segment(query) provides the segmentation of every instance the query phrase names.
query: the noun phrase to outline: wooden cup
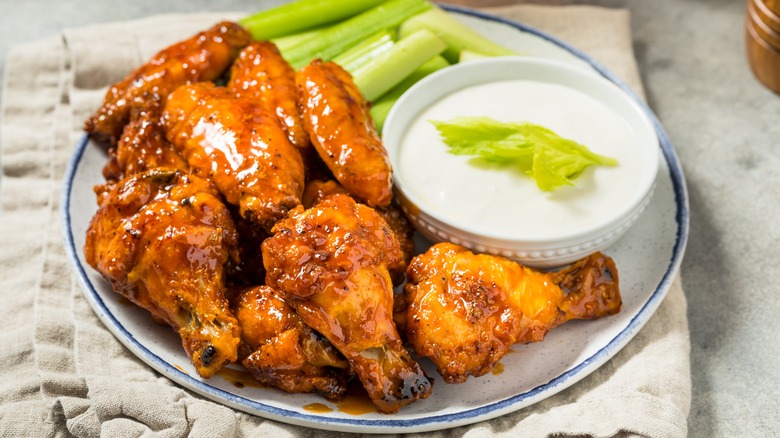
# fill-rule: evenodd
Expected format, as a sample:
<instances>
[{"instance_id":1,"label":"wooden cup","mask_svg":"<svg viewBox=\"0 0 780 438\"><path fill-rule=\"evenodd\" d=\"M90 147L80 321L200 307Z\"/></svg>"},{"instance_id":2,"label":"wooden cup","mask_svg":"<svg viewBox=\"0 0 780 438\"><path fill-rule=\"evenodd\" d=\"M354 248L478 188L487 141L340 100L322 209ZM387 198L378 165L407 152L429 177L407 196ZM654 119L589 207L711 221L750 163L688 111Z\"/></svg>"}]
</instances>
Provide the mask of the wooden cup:
<instances>
[{"instance_id":1,"label":"wooden cup","mask_svg":"<svg viewBox=\"0 0 780 438\"><path fill-rule=\"evenodd\" d=\"M763 2L769 10L778 15L780 15L780 0L763 0Z\"/></svg>"},{"instance_id":2,"label":"wooden cup","mask_svg":"<svg viewBox=\"0 0 780 438\"><path fill-rule=\"evenodd\" d=\"M748 0L748 8L752 8L754 14L768 27L777 32L780 32L780 12L774 12L767 3L767 0ZM780 4L780 0L773 0L775 1Z\"/></svg>"},{"instance_id":3,"label":"wooden cup","mask_svg":"<svg viewBox=\"0 0 780 438\"><path fill-rule=\"evenodd\" d=\"M753 30L771 46L779 50L780 50L780 31L773 29L758 13L756 4L761 2L761 0L753 0L748 3L746 17L747 21L748 21L746 25L752 25Z\"/></svg>"},{"instance_id":4,"label":"wooden cup","mask_svg":"<svg viewBox=\"0 0 780 438\"><path fill-rule=\"evenodd\" d=\"M767 87L775 92L780 93L780 47L776 47L769 43L757 30L757 26L748 14L746 18L745 32L746 48L747 56L751 69L758 80Z\"/></svg>"}]
</instances>

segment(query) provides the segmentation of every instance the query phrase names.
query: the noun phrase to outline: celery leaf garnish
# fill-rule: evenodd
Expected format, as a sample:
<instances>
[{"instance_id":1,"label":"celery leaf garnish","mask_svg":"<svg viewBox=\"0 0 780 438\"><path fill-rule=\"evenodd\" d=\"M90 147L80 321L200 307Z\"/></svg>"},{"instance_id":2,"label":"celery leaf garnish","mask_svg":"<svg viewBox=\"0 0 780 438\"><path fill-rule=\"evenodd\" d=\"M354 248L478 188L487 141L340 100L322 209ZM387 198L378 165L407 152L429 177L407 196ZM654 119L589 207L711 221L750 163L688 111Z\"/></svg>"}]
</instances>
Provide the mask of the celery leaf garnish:
<instances>
[{"instance_id":1,"label":"celery leaf garnish","mask_svg":"<svg viewBox=\"0 0 780 438\"><path fill-rule=\"evenodd\" d=\"M455 155L477 156L486 161L492 163L517 166L534 179L538 187L544 191L552 191L560 187L574 184L574 180L588 167L592 165L615 166L619 163L615 159L594 153L584 146L572 140L561 137L554 132L542 126L526 122L514 123L503 123L487 117L458 117L446 122L430 121L439 132L445 144L449 145L449 152Z\"/></svg>"}]
</instances>

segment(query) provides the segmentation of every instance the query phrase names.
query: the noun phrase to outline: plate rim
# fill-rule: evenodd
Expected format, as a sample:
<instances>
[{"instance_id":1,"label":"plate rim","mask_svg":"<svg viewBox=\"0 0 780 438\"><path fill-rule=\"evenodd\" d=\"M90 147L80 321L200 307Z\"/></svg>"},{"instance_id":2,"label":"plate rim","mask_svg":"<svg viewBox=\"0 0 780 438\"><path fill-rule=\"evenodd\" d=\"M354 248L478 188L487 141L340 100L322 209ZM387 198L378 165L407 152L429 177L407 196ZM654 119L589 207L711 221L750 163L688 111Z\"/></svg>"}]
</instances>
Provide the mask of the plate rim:
<instances>
[{"instance_id":1,"label":"plate rim","mask_svg":"<svg viewBox=\"0 0 780 438\"><path fill-rule=\"evenodd\" d=\"M506 25L540 38L561 48L587 63L602 76L615 84L631 97L651 121L658 137L659 145L668 169L676 207L675 220L677 227L671 258L661 279L651 295L622 331L596 352L571 369L528 391L479 407L459 412L408 419L394 419L391 415L386 419L333 418L276 407L228 392L196 379L167 362L140 343L112 314L91 282L78 257L71 226L70 203L74 176L89 143L86 133L78 142L66 168L60 200L60 221L66 252L83 292L100 320L118 340L149 366L184 387L218 402L251 414L301 426L311 427L316 426L326 430L378 433L440 430L491 419L528 406L562 391L590 374L628 344L654 313L668 292L681 265L687 243L689 230L689 198L682 166L667 134L653 111L626 84L593 58L575 47L533 27L485 12L459 6L441 5L444 10Z\"/></svg>"}]
</instances>

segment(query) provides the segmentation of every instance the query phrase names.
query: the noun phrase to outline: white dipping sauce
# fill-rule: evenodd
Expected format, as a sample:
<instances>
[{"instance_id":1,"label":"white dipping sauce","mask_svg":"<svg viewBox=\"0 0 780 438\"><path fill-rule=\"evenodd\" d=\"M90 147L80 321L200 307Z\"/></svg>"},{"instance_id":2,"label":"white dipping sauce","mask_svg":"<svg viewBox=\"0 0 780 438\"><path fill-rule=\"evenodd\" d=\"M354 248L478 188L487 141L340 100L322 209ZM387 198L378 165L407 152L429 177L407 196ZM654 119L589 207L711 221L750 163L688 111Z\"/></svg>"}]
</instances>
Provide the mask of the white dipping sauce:
<instances>
[{"instance_id":1,"label":"white dipping sauce","mask_svg":"<svg viewBox=\"0 0 780 438\"><path fill-rule=\"evenodd\" d=\"M637 192L641 180L635 176L641 172L636 134L620 115L597 100L579 91L555 84L527 80L511 80L472 86L452 93L423 110L409 126L400 144L397 169L407 192L429 213L456 227L485 236L533 241L566 236L599 226ZM446 121L459 116L486 116L502 122L529 122L549 128L559 135L584 145L592 151L619 160L617 167L591 166L575 180L575 186L560 188L552 192L541 192L532 178L515 168L483 168L469 162L475 157L452 155L430 120Z\"/></svg>"}]
</instances>

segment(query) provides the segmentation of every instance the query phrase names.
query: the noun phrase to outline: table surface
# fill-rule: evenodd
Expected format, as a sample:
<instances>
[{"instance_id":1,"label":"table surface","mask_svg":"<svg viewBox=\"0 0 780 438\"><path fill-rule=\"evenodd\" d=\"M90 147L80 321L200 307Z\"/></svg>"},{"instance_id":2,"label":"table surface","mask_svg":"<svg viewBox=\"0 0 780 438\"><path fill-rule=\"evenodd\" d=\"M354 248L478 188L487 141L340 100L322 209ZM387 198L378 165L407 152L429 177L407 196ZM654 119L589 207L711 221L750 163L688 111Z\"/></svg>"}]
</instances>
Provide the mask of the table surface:
<instances>
[{"instance_id":1,"label":"table surface","mask_svg":"<svg viewBox=\"0 0 780 438\"><path fill-rule=\"evenodd\" d=\"M690 198L691 220L690 236L681 274L687 299L692 346L693 398L688 430L692 436L771 436L780 432L780 404L775 400L780 391L780 345L771 334L780 332L780 245L776 245L780 232L777 220L780 210L780 97L761 86L752 76L745 58L743 29L745 2L738 0L557 0L537 3L580 3L629 8L632 14L633 43L649 102L666 128L682 162L686 175ZM223 10L254 11L283 1L207 0L59 1L25 0L0 0L0 75L3 70L6 52L14 45L56 33L65 28L99 22L125 20L165 12ZM486 6L516 3L508 0L453 0L458 4Z\"/></svg>"}]
</instances>

